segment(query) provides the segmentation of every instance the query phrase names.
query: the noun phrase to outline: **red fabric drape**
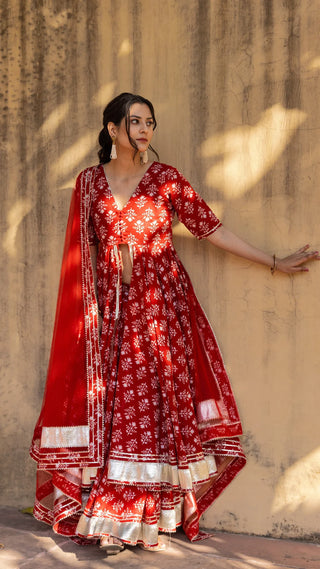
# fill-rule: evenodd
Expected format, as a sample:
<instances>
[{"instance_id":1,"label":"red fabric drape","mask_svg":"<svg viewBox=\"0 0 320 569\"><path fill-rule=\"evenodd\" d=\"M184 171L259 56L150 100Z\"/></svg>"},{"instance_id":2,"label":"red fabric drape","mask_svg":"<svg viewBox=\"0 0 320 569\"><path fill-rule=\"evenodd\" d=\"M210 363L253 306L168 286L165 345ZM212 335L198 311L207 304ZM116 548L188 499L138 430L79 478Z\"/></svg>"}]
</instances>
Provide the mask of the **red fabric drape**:
<instances>
[{"instance_id":1,"label":"red fabric drape","mask_svg":"<svg viewBox=\"0 0 320 569\"><path fill-rule=\"evenodd\" d=\"M30 452L32 457L38 462L39 468L54 469L65 467L74 467L99 466L103 462L101 437L103 418L103 391L97 322L97 304L95 296L88 238L88 224L90 205L90 189L94 181L95 169L87 169L79 175L72 195L64 248L55 322L47 379L42 408L34 433ZM42 442L47 431L49 435L45 448ZM52 447L47 446L53 440Z\"/></svg>"}]
</instances>

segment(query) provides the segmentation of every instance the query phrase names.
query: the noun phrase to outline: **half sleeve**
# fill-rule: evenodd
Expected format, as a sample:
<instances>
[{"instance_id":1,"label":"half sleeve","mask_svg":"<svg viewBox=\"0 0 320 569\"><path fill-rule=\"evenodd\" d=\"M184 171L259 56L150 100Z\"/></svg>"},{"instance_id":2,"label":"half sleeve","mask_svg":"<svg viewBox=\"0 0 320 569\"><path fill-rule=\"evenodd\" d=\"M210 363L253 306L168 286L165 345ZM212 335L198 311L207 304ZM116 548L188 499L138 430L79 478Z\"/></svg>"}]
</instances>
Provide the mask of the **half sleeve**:
<instances>
[{"instance_id":1,"label":"half sleeve","mask_svg":"<svg viewBox=\"0 0 320 569\"><path fill-rule=\"evenodd\" d=\"M170 199L180 221L186 226L189 231L199 239L207 237L222 225L221 221L217 217L199 194L195 191L187 180L177 171L170 185Z\"/></svg>"}]
</instances>

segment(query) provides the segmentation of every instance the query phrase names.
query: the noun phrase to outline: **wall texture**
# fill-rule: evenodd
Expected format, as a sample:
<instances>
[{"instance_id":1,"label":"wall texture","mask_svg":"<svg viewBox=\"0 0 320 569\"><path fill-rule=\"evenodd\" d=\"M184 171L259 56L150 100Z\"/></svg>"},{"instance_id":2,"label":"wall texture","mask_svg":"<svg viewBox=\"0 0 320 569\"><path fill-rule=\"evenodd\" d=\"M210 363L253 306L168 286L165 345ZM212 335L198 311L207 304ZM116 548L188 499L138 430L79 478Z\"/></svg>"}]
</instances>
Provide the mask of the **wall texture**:
<instances>
[{"instance_id":1,"label":"wall texture","mask_svg":"<svg viewBox=\"0 0 320 569\"><path fill-rule=\"evenodd\" d=\"M143 94L154 102L159 123L154 142L162 161L176 165L202 194L228 227L263 249L283 255L308 242L319 247L319 136L320 4L315 0L12 0L0 0L1 53L1 250L3 262L0 278L1 312L1 411L2 435L0 473L2 503L22 507L32 505L35 467L28 455L28 446L41 401L49 353L63 240L71 189L78 171L95 162L103 107L111 97L126 89ZM181 226L175 226L175 242L220 341L244 423L248 466L204 517L205 527L285 537L318 538L320 519L319 311L319 267L291 278L235 258L191 238Z\"/></svg>"}]
</instances>

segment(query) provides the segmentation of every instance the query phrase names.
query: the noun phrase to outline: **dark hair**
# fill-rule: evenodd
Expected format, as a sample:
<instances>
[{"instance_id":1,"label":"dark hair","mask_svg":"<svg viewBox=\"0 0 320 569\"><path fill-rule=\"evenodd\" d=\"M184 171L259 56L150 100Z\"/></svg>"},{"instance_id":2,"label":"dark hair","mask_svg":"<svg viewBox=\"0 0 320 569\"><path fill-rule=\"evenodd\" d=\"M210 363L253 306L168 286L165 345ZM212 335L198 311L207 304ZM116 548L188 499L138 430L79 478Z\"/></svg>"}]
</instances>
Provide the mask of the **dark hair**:
<instances>
[{"instance_id":1,"label":"dark hair","mask_svg":"<svg viewBox=\"0 0 320 569\"><path fill-rule=\"evenodd\" d=\"M144 97L128 93L122 93L109 102L103 113L103 129L100 131L98 140L101 147L98 154L101 165L110 161L110 157L112 142L107 126L109 122L113 122L118 127L123 118L125 118L125 125L129 140L134 149L138 152L138 148L129 133L130 121L130 108L135 103L145 104L149 107L153 121L153 130L155 129L157 124L152 103ZM159 160L157 152L149 144L149 147Z\"/></svg>"}]
</instances>

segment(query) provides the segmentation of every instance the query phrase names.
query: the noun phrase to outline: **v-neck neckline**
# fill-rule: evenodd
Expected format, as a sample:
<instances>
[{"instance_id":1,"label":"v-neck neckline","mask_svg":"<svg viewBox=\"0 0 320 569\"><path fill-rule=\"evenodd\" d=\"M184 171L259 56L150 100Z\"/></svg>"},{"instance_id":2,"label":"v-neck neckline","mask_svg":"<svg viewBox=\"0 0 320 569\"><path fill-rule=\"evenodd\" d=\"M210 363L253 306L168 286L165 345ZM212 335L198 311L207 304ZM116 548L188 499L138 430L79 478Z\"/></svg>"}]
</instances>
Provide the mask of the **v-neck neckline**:
<instances>
[{"instance_id":1,"label":"v-neck neckline","mask_svg":"<svg viewBox=\"0 0 320 569\"><path fill-rule=\"evenodd\" d=\"M118 211L121 212L127 207L134 196L140 187L141 184L147 174L150 170L154 164L155 162L153 161L146 170L133 191L129 197L129 198L123 207L120 207L113 193L107 176L105 171L104 164L101 164L102 169L105 181L106 181L109 192Z\"/></svg>"}]
</instances>

